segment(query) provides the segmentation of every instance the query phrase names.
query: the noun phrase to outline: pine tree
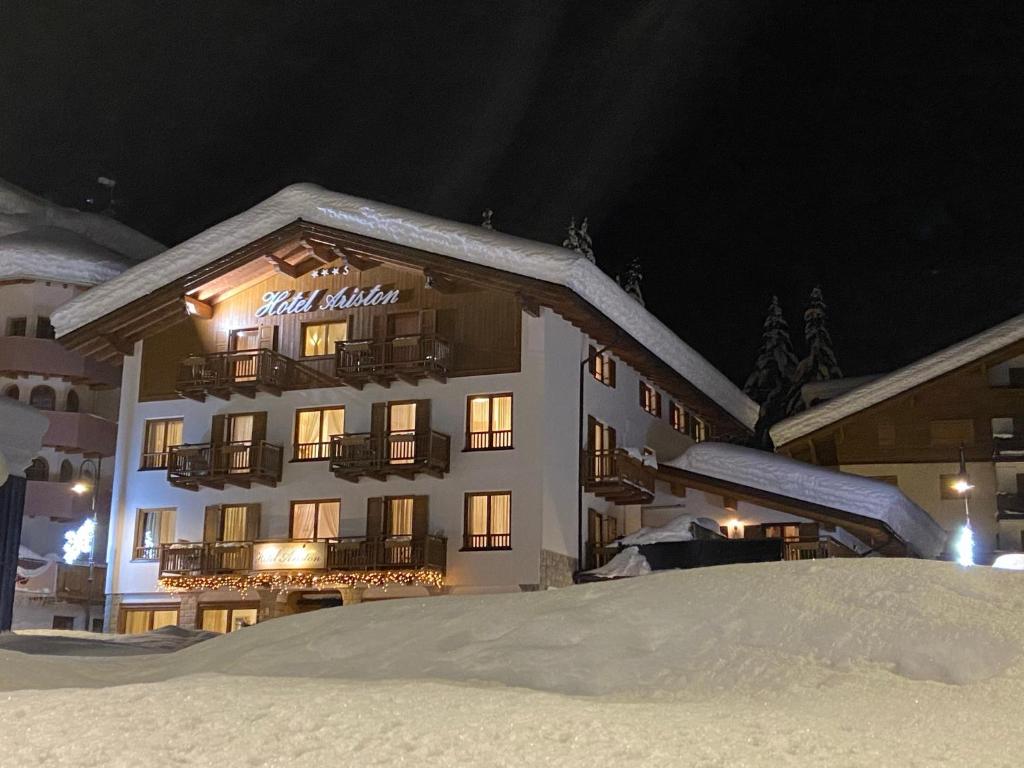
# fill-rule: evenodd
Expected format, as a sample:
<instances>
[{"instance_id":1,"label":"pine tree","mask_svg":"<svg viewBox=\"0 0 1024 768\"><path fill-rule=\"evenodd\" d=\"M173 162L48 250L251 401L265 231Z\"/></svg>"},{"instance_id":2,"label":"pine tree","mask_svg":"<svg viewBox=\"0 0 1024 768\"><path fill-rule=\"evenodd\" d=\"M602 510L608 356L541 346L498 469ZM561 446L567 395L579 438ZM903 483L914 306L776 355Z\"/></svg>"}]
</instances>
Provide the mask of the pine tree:
<instances>
[{"instance_id":1,"label":"pine tree","mask_svg":"<svg viewBox=\"0 0 1024 768\"><path fill-rule=\"evenodd\" d=\"M592 239L588 232L588 219L584 218L580 226L578 228L574 217L572 217L570 224L567 229L567 236L561 245L564 247L579 253L593 263L596 263L592 245Z\"/></svg>"},{"instance_id":2,"label":"pine tree","mask_svg":"<svg viewBox=\"0 0 1024 768\"><path fill-rule=\"evenodd\" d=\"M787 405L787 414L793 414L803 410L805 406L802 396L802 389L805 384L815 381L824 381L843 377L832 347L832 340L826 325L826 306L820 286L811 291L810 304L804 315L805 327L804 332L807 354L799 363L793 375L793 382Z\"/></svg>"},{"instance_id":3,"label":"pine tree","mask_svg":"<svg viewBox=\"0 0 1024 768\"><path fill-rule=\"evenodd\" d=\"M626 293L633 297L641 306L645 306L645 301L642 294L642 286L643 276L641 263L638 257L634 257L628 265L623 276L616 278L617 282L622 286Z\"/></svg>"},{"instance_id":4,"label":"pine tree","mask_svg":"<svg viewBox=\"0 0 1024 768\"><path fill-rule=\"evenodd\" d=\"M488 208L483 210L482 215L481 227L491 230L493 230L492 218L493 216L493 210Z\"/></svg>"},{"instance_id":5,"label":"pine tree","mask_svg":"<svg viewBox=\"0 0 1024 768\"><path fill-rule=\"evenodd\" d=\"M798 364L790 336L788 325L783 315L777 296L773 296L763 325L761 347L753 370L744 386L744 392L761 405L759 420L755 432L758 443L767 445L767 430L785 415L793 377Z\"/></svg>"}]
</instances>

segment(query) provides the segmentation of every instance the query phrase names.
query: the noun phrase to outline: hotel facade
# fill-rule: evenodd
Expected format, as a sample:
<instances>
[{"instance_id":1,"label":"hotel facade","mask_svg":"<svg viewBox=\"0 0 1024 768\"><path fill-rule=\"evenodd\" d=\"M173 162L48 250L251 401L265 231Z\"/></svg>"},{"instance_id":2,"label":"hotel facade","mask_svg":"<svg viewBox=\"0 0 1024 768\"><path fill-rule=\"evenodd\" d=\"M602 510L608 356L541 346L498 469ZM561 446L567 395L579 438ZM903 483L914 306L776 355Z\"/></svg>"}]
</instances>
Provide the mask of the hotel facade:
<instances>
[{"instance_id":1,"label":"hotel facade","mask_svg":"<svg viewBox=\"0 0 1024 768\"><path fill-rule=\"evenodd\" d=\"M603 545L644 525L660 524L684 512L728 520L737 516L740 503L712 487L686 489L687 479L660 478L655 469L699 441L744 439L757 417L756 405L584 257L572 252L299 184L142 265L61 310L55 319L62 343L93 358L124 365L107 588L107 630L135 632L170 624L226 631L272 617L323 606L414 595L487 593L569 586L576 571L601 563ZM763 522L811 523L807 519L763 509Z\"/></svg>"}]
</instances>

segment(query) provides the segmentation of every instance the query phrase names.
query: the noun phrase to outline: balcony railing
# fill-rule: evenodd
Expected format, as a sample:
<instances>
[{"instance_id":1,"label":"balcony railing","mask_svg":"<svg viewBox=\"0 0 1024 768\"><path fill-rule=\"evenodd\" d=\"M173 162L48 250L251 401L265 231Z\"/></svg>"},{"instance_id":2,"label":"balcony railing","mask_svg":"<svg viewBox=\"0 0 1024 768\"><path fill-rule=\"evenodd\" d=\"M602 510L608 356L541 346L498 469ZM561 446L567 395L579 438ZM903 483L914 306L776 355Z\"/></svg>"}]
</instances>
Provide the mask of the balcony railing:
<instances>
[{"instance_id":1,"label":"balcony railing","mask_svg":"<svg viewBox=\"0 0 1024 768\"><path fill-rule=\"evenodd\" d=\"M585 490L616 504L642 504L649 503L654 499L655 481L653 474L646 469L639 460L622 450L603 449L584 451L582 455L582 476Z\"/></svg>"},{"instance_id":2,"label":"balcony railing","mask_svg":"<svg viewBox=\"0 0 1024 768\"><path fill-rule=\"evenodd\" d=\"M356 481L364 476L382 480L389 475L412 477L421 472L441 478L448 471L450 463L450 439L448 435L433 431L376 434L372 433L360 433L332 436L330 447L330 469L339 478Z\"/></svg>"},{"instance_id":3,"label":"balcony railing","mask_svg":"<svg viewBox=\"0 0 1024 768\"><path fill-rule=\"evenodd\" d=\"M996 460L1011 460L1020 461L1024 456L1024 435L1015 435L1010 436L993 438L994 452L994 456Z\"/></svg>"},{"instance_id":4,"label":"balcony railing","mask_svg":"<svg viewBox=\"0 0 1024 768\"><path fill-rule=\"evenodd\" d=\"M227 484L248 488L253 482L274 487L281 479L283 462L283 448L263 441L239 441L241 442L186 444L171 447L167 471L168 481L175 486L195 490L200 486L222 489Z\"/></svg>"},{"instance_id":5,"label":"balcony railing","mask_svg":"<svg viewBox=\"0 0 1024 768\"><path fill-rule=\"evenodd\" d=\"M808 538L788 538L783 540L783 560L800 560L821 559L837 557L857 557L856 553L833 539L812 537Z\"/></svg>"},{"instance_id":6,"label":"balcony railing","mask_svg":"<svg viewBox=\"0 0 1024 768\"><path fill-rule=\"evenodd\" d=\"M463 549L470 550L507 549L511 546L509 533L473 534L464 534L463 545Z\"/></svg>"},{"instance_id":7,"label":"balcony railing","mask_svg":"<svg viewBox=\"0 0 1024 768\"><path fill-rule=\"evenodd\" d=\"M429 535L421 537L404 536L375 538L359 537L347 537L322 540L326 546L325 567L308 569L312 571L359 571L435 569L443 573L446 568L447 538ZM295 539L261 542L197 542L166 544L160 547L160 577L232 574L246 574L253 571L253 554L255 545L265 543L294 543Z\"/></svg>"},{"instance_id":8,"label":"balcony railing","mask_svg":"<svg viewBox=\"0 0 1024 768\"><path fill-rule=\"evenodd\" d=\"M269 349L252 350L190 355L180 363L176 383L176 391L183 396L202 402L208 395L230 400L231 394L241 394L252 398L257 390L280 396L281 391L332 386L338 384L335 378Z\"/></svg>"},{"instance_id":9,"label":"balcony railing","mask_svg":"<svg viewBox=\"0 0 1024 768\"><path fill-rule=\"evenodd\" d=\"M452 357L452 346L446 339L434 334L391 337L384 339L367 339L336 342L336 376L343 383L360 389L367 383L377 383L385 386L396 379L415 385L422 378L428 377L442 382L446 380Z\"/></svg>"},{"instance_id":10,"label":"balcony railing","mask_svg":"<svg viewBox=\"0 0 1024 768\"><path fill-rule=\"evenodd\" d=\"M512 448L512 438L513 434L512 430L492 430L481 432L467 432L466 445L467 450L486 450Z\"/></svg>"}]
</instances>

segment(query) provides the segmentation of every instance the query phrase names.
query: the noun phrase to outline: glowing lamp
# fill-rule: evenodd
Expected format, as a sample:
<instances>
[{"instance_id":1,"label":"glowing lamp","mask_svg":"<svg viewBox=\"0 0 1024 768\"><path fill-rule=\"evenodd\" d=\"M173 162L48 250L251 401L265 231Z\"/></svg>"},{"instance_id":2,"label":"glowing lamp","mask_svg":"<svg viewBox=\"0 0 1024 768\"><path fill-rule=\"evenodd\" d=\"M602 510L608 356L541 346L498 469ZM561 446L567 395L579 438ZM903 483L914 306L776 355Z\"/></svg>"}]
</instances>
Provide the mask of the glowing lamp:
<instances>
[{"instance_id":1,"label":"glowing lamp","mask_svg":"<svg viewBox=\"0 0 1024 768\"><path fill-rule=\"evenodd\" d=\"M974 487L966 478L961 477L955 481L952 485L953 490L962 495Z\"/></svg>"},{"instance_id":2,"label":"glowing lamp","mask_svg":"<svg viewBox=\"0 0 1024 768\"><path fill-rule=\"evenodd\" d=\"M86 493L90 490L90 485L81 481L79 481L74 483L71 487L71 491L79 495L82 495Z\"/></svg>"}]
</instances>

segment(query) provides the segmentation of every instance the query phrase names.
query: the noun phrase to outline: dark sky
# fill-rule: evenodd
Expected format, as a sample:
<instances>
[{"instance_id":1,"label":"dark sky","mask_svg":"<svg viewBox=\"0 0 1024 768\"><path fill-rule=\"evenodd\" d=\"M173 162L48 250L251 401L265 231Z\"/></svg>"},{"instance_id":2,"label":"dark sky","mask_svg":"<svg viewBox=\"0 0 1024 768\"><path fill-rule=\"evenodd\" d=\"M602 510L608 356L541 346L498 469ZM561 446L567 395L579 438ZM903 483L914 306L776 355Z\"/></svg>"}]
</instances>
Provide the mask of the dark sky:
<instances>
[{"instance_id":1,"label":"dark sky","mask_svg":"<svg viewBox=\"0 0 1024 768\"><path fill-rule=\"evenodd\" d=\"M263 199L290 182L301 181L474 223L483 207L493 207L497 229L560 244L569 216L589 216L600 266L613 275L634 255L643 259L648 307L740 384L752 365L769 296L778 292L796 337L802 337L802 306L815 283L824 289L838 361L850 375L887 370L1024 310L1024 9L1017 3L677 0L646 2L307 2L66 2L0 1L0 177L62 203L81 206L99 173L117 179L119 218L170 246Z\"/></svg>"}]
</instances>

